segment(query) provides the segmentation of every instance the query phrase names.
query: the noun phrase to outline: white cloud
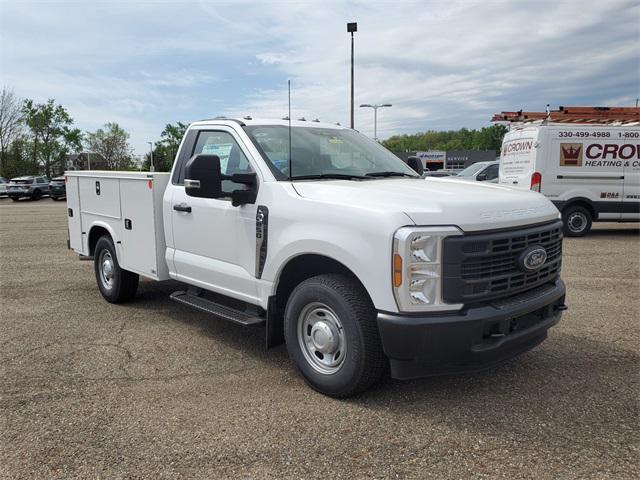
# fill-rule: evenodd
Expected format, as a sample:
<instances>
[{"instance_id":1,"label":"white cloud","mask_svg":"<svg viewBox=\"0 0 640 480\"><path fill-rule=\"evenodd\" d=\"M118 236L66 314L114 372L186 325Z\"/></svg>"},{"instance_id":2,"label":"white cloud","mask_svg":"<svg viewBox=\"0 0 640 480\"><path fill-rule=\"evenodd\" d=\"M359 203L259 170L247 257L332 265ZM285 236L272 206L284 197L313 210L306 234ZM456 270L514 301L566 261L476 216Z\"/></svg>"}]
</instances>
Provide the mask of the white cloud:
<instances>
[{"instance_id":1,"label":"white cloud","mask_svg":"<svg viewBox=\"0 0 640 480\"><path fill-rule=\"evenodd\" d=\"M292 80L293 115L349 124L349 39L345 22L358 21L359 31L355 34L356 74L356 103L392 103L394 107L379 111L379 136L428 129L486 126L493 112L520 108L543 109L544 105L599 104L633 101L639 94L639 59L640 5L635 0L583 1L366 1L176 2L136 3L112 0L91 3L55 0L47 3L3 2L0 14L0 68L3 83L14 87L17 94L41 101L51 96L67 107L82 129L93 129L107 121L119 121L130 130L134 147L144 152L147 141L157 138L165 123L193 120L218 113L279 117L287 113L287 78ZM369 134L373 131L373 112L356 108L356 127Z\"/></svg>"}]
</instances>

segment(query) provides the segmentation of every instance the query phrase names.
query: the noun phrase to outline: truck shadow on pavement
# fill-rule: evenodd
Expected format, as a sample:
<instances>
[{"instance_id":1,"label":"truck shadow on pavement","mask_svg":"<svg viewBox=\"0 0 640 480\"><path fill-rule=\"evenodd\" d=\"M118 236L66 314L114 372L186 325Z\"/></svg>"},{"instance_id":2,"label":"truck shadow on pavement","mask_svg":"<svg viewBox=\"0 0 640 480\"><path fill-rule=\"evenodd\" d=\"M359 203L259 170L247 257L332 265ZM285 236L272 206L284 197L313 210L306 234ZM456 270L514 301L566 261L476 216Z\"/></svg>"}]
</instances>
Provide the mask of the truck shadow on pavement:
<instances>
[{"instance_id":1,"label":"truck shadow on pavement","mask_svg":"<svg viewBox=\"0 0 640 480\"><path fill-rule=\"evenodd\" d=\"M589 387L592 393L596 393L594 388L600 386L607 391L612 384L629 388L638 379L630 378L629 373L640 364L640 354L611 343L573 336L552 330L549 337L544 343L527 353L491 369L473 373L427 377L419 380L395 381L387 373L380 383L360 396L347 401L369 405L396 399L402 401L402 408L412 409L412 400L421 405L428 398L445 398L449 401L459 398L462 402L471 395L507 398L523 398L530 407L532 398L539 397L541 404L548 404L550 399L564 393L570 394L575 402L573 386L580 389ZM284 346L265 350L263 327L242 327L194 310L169 300L168 294L184 286L178 282L168 282L161 284L153 282L141 282L141 290L136 300L126 308L161 311L171 322L179 322L197 327L201 332L232 349L239 349L266 365L289 361Z\"/></svg>"},{"instance_id":2,"label":"truck shadow on pavement","mask_svg":"<svg viewBox=\"0 0 640 480\"><path fill-rule=\"evenodd\" d=\"M376 435L376 417L396 416L406 434L407 444L394 444L394 448L418 448L412 443L429 429L442 441L442 451L449 452L460 448L451 432L477 435L479 441L492 442L491 438L498 438L515 450L526 445L543 450L573 452L577 455L586 450L600 455L603 446L628 449L638 442L637 420L639 411L637 402L639 354L612 341L607 342L552 330L547 341L533 350L500 366L478 373L441 376L409 381L397 381L385 376L380 383L358 397L338 400L321 395L308 388L297 374L283 346L268 350L264 347L264 328L243 328L169 301L168 295L182 286L176 282L163 283L141 282L138 298L126 307L142 314L132 316L147 321L149 311L159 312L154 321L164 322L175 331L188 330L197 337L205 337L204 345L197 345L198 355L205 359L221 352L235 357L223 366L216 365L222 357L212 358L210 368L193 375L212 376L242 371L248 375L243 381L251 382L258 378L267 378L267 382L255 387L277 392L281 396L335 415L349 411L366 411L370 419L369 434ZM478 454L497 455L487 446L479 446ZM211 345L216 351L209 351L205 345Z\"/></svg>"},{"instance_id":3,"label":"truck shadow on pavement","mask_svg":"<svg viewBox=\"0 0 640 480\"><path fill-rule=\"evenodd\" d=\"M640 227L628 228L596 228L594 227L584 238L595 237L607 236L618 237L640 237Z\"/></svg>"}]
</instances>

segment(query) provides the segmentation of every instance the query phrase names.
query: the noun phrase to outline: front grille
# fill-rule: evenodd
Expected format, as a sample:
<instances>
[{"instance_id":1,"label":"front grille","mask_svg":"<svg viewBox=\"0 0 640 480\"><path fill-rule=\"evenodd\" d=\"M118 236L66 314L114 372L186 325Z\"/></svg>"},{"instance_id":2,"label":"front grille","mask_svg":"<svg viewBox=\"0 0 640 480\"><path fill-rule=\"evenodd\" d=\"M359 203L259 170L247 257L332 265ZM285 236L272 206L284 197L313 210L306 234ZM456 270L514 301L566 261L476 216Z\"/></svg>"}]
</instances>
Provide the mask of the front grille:
<instances>
[{"instance_id":1,"label":"front grille","mask_svg":"<svg viewBox=\"0 0 640 480\"><path fill-rule=\"evenodd\" d=\"M504 232L473 234L446 238L444 242L443 255L443 299L449 303L474 303L487 300L507 297L530 289L555 279L560 274L562 251L562 223L558 221L550 224ZM532 273L526 273L520 269L518 260L523 250L534 245L544 247L547 252L547 258L542 268Z\"/></svg>"}]
</instances>

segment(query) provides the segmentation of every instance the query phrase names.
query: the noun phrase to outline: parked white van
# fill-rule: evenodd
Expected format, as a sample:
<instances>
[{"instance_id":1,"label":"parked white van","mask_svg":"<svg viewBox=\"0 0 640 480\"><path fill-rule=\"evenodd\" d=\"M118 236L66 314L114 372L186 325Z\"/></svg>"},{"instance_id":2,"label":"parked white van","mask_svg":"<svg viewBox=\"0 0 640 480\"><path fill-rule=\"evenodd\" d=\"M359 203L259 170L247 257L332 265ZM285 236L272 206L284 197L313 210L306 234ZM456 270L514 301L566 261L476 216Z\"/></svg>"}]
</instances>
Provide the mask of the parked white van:
<instances>
[{"instance_id":1,"label":"parked white van","mask_svg":"<svg viewBox=\"0 0 640 480\"><path fill-rule=\"evenodd\" d=\"M502 143L499 177L499 184L522 189L538 191L550 199L562 214L566 236L582 236L589 232L593 221L640 221L640 126L582 125L556 123L552 124L524 125L514 128L506 134Z\"/></svg>"}]
</instances>

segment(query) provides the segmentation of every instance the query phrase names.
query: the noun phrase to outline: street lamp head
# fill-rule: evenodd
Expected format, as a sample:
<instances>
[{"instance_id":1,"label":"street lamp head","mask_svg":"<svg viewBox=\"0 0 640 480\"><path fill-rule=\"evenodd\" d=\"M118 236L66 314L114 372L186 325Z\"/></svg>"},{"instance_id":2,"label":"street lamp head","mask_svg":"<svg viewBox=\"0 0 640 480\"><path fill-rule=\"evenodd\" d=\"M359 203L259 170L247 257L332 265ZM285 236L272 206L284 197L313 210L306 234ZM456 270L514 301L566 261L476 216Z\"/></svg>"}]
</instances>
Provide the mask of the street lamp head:
<instances>
[{"instance_id":1,"label":"street lamp head","mask_svg":"<svg viewBox=\"0 0 640 480\"><path fill-rule=\"evenodd\" d=\"M392 104L381 104L383 105L379 105L382 107L392 107Z\"/></svg>"},{"instance_id":2,"label":"street lamp head","mask_svg":"<svg viewBox=\"0 0 640 480\"><path fill-rule=\"evenodd\" d=\"M361 104L360 107L367 107L371 108L374 107L370 104Z\"/></svg>"},{"instance_id":3,"label":"street lamp head","mask_svg":"<svg viewBox=\"0 0 640 480\"><path fill-rule=\"evenodd\" d=\"M357 23L355 22L351 22L353 23L347 23L347 32L350 33L357 32Z\"/></svg>"}]
</instances>

